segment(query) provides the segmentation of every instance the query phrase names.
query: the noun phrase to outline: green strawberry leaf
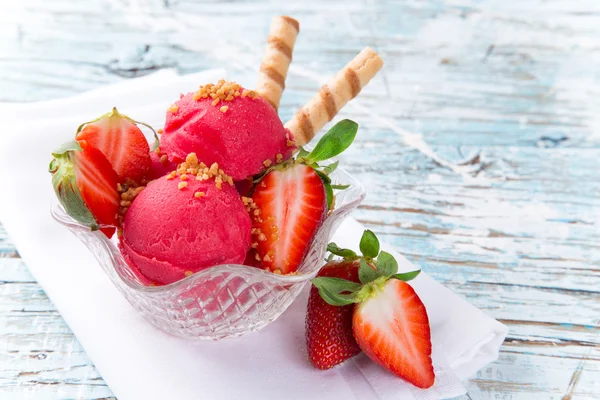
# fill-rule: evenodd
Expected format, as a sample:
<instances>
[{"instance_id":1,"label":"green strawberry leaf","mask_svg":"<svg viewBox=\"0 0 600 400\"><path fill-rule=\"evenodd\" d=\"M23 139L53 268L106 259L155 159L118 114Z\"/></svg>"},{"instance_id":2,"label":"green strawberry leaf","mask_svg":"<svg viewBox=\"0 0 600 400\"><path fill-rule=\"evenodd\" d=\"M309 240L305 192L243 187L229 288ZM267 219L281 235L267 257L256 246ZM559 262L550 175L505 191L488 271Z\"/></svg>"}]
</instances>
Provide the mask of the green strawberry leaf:
<instances>
[{"instance_id":1,"label":"green strawberry leaf","mask_svg":"<svg viewBox=\"0 0 600 400\"><path fill-rule=\"evenodd\" d=\"M339 161L335 161L335 162L328 165L323 168L323 172L328 175L329 175L334 172L337 168L339 164Z\"/></svg>"},{"instance_id":2,"label":"green strawberry leaf","mask_svg":"<svg viewBox=\"0 0 600 400\"><path fill-rule=\"evenodd\" d=\"M324 187L326 194L328 210L329 210L333 209L334 203L334 195L332 187L330 183L324 183Z\"/></svg>"},{"instance_id":3,"label":"green strawberry leaf","mask_svg":"<svg viewBox=\"0 0 600 400\"><path fill-rule=\"evenodd\" d=\"M55 150L52 153L53 156L57 158L62 155L70 151L82 151L82 149L78 142L75 140L71 140L66 142L61 145Z\"/></svg>"},{"instance_id":4,"label":"green strawberry leaf","mask_svg":"<svg viewBox=\"0 0 600 400\"><path fill-rule=\"evenodd\" d=\"M380 276L390 277L398 272L398 264L394 257L391 254L381 250L377 258L377 270Z\"/></svg>"},{"instance_id":5,"label":"green strawberry leaf","mask_svg":"<svg viewBox=\"0 0 600 400\"><path fill-rule=\"evenodd\" d=\"M358 273L360 282L364 284L370 283L376 279L380 276L377 270L370 266L364 258L360 258L360 264Z\"/></svg>"},{"instance_id":6,"label":"green strawberry leaf","mask_svg":"<svg viewBox=\"0 0 600 400\"><path fill-rule=\"evenodd\" d=\"M326 277L319 277L312 280L313 285L317 288L322 298L329 304L336 306L342 306L358 302L356 295L363 285L340 278Z\"/></svg>"},{"instance_id":7,"label":"green strawberry leaf","mask_svg":"<svg viewBox=\"0 0 600 400\"><path fill-rule=\"evenodd\" d=\"M412 271L404 273L399 273L392 276L392 278L398 279L406 282L411 280L415 278L420 274L421 270L414 270L416 271Z\"/></svg>"},{"instance_id":8,"label":"green strawberry leaf","mask_svg":"<svg viewBox=\"0 0 600 400\"><path fill-rule=\"evenodd\" d=\"M375 258L379 254L380 246L379 242L377 238L373 232L369 230L365 230L362 236L360 243L360 249L363 255L364 256L370 258Z\"/></svg>"},{"instance_id":9,"label":"green strawberry leaf","mask_svg":"<svg viewBox=\"0 0 600 400\"><path fill-rule=\"evenodd\" d=\"M331 187L336 190L344 190L350 187L351 186L350 184L344 185L340 185L332 184Z\"/></svg>"},{"instance_id":10,"label":"green strawberry leaf","mask_svg":"<svg viewBox=\"0 0 600 400\"><path fill-rule=\"evenodd\" d=\"M319 177L320 177L324 184L331 184L331 178L327 175L321 171L315 169L315 171Z\"/></svg>"},{"instance_id":11,"label":"green strawberry leaf","mask_svg":"<svg viewBox=\"0 0 600 400\"><path fill-rule=\"evenodd\" d=\"M327 247L327 251L335 255L342 257L346 259L353 259L357 258L357 254L352 250L338 247L336 243L330 242Z\"/></svg>"},{"instance_id":12,"label":"green strawberry leaf","mask_svg":"<svg viewBox=\"0 0 600 400\"><path fill-rule=\"evenodd\" d=\"M297 158L302 158L306 157L310 153L302 147L300 147L297 156Z\"/></svg>"},{"instance_id":13,"label":"green strawberry leaf","mask_svg":"<svg viewBox=\"0 0 600 400\"><path fill-rule=\"evenodd\" d=\"M303 158L309 163L317 162L329 159L340 154L351 145L357 133L358 128L358 124L352 120L345 119L336 124L321 138L313 150L310 154L301 156Z\"/></svg>"}]
</instances>

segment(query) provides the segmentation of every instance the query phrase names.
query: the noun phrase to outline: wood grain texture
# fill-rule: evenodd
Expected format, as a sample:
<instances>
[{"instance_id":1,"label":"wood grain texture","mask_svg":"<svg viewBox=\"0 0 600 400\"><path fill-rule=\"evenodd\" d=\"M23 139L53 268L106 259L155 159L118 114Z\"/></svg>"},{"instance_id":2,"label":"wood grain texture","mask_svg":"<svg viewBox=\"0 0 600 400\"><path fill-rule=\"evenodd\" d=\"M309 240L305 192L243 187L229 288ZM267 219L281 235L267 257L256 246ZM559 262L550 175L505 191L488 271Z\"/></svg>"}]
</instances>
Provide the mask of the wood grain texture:
<instances>
[{"instance_id":1,"label":"wood grain texture","mask_svg":"<svg viewBox=\"0 0 600 400\"><path fill-rule=\"evenodd\" d=\"M278 5L259 1L223 3L161 0L110 1L96 0L85 2L29 0L0 5L0 101L34 101L66 96L171 66L184 73L225 64L239 83L253 85L272 15L290 14L302 24L279 113L285 121L316 92L317 88L367 44L381 54L386 63L382 72L341 115L359 121L361 133L344 158L345 166L366 185L368 197L355 216L438 280L511 328L500 358L467 382L472 399L597 399L600 395L600 180L597 172L600 166L600 75L600 3L593 1L466 1L294 2ZM104 398L112 395L59 315L29 274L6 235L0 228L0 387L0 398L94 398Z\"/></svg>"}]
</instances>

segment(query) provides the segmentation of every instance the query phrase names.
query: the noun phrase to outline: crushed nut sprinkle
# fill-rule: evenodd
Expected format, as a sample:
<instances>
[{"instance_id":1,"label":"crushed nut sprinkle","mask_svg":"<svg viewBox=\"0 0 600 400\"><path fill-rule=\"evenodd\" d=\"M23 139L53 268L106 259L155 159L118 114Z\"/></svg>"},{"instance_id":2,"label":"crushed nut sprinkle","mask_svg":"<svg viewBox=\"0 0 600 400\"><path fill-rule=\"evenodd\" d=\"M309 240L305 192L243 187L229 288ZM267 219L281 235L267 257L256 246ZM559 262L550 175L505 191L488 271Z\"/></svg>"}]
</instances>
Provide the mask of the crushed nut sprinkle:
<instances>
[{"instance_id":1,"label":"crushed nut sprinkle","mask_svg":"<svg viewBox=\"0 0 600 400\"><path fill-rule=\"evenodd\" d=\"M168 109L168 111L174 114L178 112L179 108L176 104L171 105Z\"/></svg>"},{"instance_id":2,"label":"crushed nut sprinkle","mask_svg":"<svg viewBox=\"0 0 600 400\"><path fill-rule=\"evenodd\" d=\"M287 147L293 147L295 146L295 142L291 140L288 139L286 143Z\"/></svg>"},{"instance_id":3,"label":"crushed nut sprinkle","mask_svg":"<svg viewBox=\"0 0 600 400\"><path fill-rule=\"evenodd\" d=\"M258 207L255 203L253 199L249 197L242 196L241 198L244 205L249 214L252 214ZM253 229L252 233L254 233L254 229ZM254 228L257 229L259 228Z\"/></svg>"},{"instance_id":4,"label":"crushed nut sprinkle","mask_svg":"<svg viewBox=\"0 0 600 400\"><path fill-rule=\"evenodd\" d=\"M228 109L230 107L226 106L222 106L221 108L220 106L220 111L223 113L225 113Z\"/></svg>"},{"instance_id":5,"label":"crushed nut sprinkle","mask_svg":"<svg viewBox=\"0 0 600 400\"><path fill-rule=\"evenodd\" d=\"M161 128L159 128L157 131L158 134L161 134L165 131Z\"/></svg>"},{"instance_id":6,"label":"crushed nut sprinkle","mask_svg":"<svg viewBox=\"0 0 600 400\"><path fill-rule=\"evenodd\" d=\"M160 162L164 165L166 165L168 163L168 159L167 155L162 155L160 158Z\"/></svg>"},{"instance_id":7,"label":"crushed nut sprinkle","mask_svg":"<svg viewBox=\"0 0 600 400\"><path fill-rule=\"evenodd\" d=\"M276 161L277 163L281 163L282 159L283 159L283 155L281 153L277 153L279 154L276 154Z\"/></svg>"},{"instance_id":8,"label":"crushed nut sprinkle","mask_svg":"<svg viewBox=\"0 0 600 400\"><path fill-rule=\"evenodd\" d=\"M181 190L183 188L181 184L184 183L187 185L187 181L195 177L195 180L204 181L214 178L216 187L222 190L222 186L225 182L234 187L233 179L222 170L219 167L217 163L213 163L210 168L205 164L199 161L195 153L189 153L185 161L178 165L177 170L173 171L166 176L167 181L179 176L180 181L178 186Z\"/></svg>"},{"instance_id":9,"label":"crushed nut sprinkle","mask_svg":"<svg viewBox=\"0 0 600 400\"><path fill-rule=\"evenodd\" d=\"M144 179L140 184L128 178L125 182L117 184L117 189L120 194L120 207L119 211L117 215L117 219L120 225L122 225L123 219L128 209L131 205L133 201L145 188L146 181Z\"/></svg>"},{"instance_id":10,"label":"crushed nut sprinkle","mask_svg":"<svg viewBox=\"0 0 600 400\"><path fill-rule=\"evenodd\" d=\"M198 191L200 192L195 192L194 195L196 198L200 198L205 196L205 192L204 192Z\"/></svg>"},{"instance_id":11,"label":"crushed nut sprinkle","mask_svg":"<svg viewBox=\"0 0 600 400\"><path fill-rule=\"evenodd\" d=\"M210 83L202 86L193 95L193 99L197 101L201 99L205 99L212 98L212 106L217 106L221 100L229 102L240 96L245 97L244 93L250 92L245 90L242 94L240 94L241 86L235 82L225 80L221 79L215 84ZM226 112L229 106L222 106L220 109L221 112ZM254 93L254 97L258 96L257 92L251 91Z\"/></svg>"},{"instance_id":12,"label":"crushed nut sprinkle","mask_svg":"<svg viewBox=\"0 0 600 400\"><path fill-rule=\"evenodd\" d=\"M241 95L242 98L248 97L254 99L260 96L258 95L257 91L244 89Z\"/></svg>"},{"instance_id":13,"label":"crushed nut sprinkle","mask_svg":"<svg viewBox=\"0 0 600 400\"><path fill-rule=\"evenodd\" d=\"M272 161L268 159L264 161L263 162L263 163L265 167L269 167L272 163Z\"/></svg>"},{"instance_id":14,"label":"crushed nut sprinkle","mask_svg":"<svg viewBox=\"0 0 600 400\"><path fill-rule=\"evenodd\" d=\"M182 181L178 183L178 189L181 190L185 188L188 184L187 182L183 181Z\"/></svg>"},{"instance_id":15,"label":"crushed nut sprinkle","mask_svg":"<svg viewBox=\"0 0 600 400\"><path fill-rule=\"evenodd\" d=\"M186 270L184 273L185 276L188 277L194 274L193 273L193 272L189 270Z\"/></svg>"}]
</instances>

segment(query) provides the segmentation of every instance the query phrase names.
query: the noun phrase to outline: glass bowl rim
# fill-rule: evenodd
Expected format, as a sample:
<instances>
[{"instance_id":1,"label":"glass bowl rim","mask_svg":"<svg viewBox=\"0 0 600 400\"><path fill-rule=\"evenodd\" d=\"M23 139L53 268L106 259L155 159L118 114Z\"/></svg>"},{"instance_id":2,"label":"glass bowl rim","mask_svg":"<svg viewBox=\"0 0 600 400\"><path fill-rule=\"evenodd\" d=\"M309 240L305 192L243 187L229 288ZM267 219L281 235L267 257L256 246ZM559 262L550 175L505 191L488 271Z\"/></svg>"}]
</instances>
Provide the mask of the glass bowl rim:
<instances>
[{"instance_id":1,"label":"glass bowl rim","mask_svg":"<svg viewBox=\"0 0 600 400\"><path fill-rule=\"evenodd\" d=\"M146 286L132 283L130 280L124 277L119 269L113 267L113 271L117 274L121 282L133 290L140 292L151 294L158 294L177 290L180 286L184 286L213 273L215 268L234 270L244 275L254 275L256 279L276 281L281 284L292 284L304 282L315 277L319 269L309 272L292 275L280 275L262 269L240 264L220 264L202 270L175 282L166 285L154 286ZM86 234L96 235L103 245L109 254L111 262L113 266L118 262L115 258L115 252L122 256L120 251L111 240L98 230L93 232L86 226L81 224L65 213L63 206L55 200L52 204L50 212L53 218L61 224L72 230L78 230ZM343 204L340 208L335 208L331 215L328 216L326 220L330 218L343 208L351 207L356 208L364 199L366 195L365 189L361 182L342 168L337 168L335 174L341 173L351 180L353 188L356 192L356 197L347 203Z\"/></svg>"}]
</instances>

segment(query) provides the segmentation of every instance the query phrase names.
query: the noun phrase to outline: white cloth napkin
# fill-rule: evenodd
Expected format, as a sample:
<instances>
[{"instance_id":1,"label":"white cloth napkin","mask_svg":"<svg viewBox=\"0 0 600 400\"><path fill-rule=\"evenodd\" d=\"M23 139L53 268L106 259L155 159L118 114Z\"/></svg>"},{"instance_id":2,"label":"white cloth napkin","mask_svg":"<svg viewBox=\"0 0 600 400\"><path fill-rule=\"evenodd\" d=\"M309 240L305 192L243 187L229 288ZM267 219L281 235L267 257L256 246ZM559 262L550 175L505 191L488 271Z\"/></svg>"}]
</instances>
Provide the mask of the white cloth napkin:
<instances>
[{"instance_id":1,"label":"white cloth napkin","mask_svg":"<svg viewBox=\"0 0 600 400\"><path fill-rule=\"evenodd\" d=\"M371 362L363 355L329 371L316 371L307 362L304 340L304 322L307 289L279 319L262 330L238 339L213 342L187 340L171 336L156 329L137 314L106 277L84 245L50 217L50 205L54 197L47 168L51 151L61 143L72 138L79 123L94 118L116 105L127 115L160 126L166 108L179 93L192 90L201 82L213 81L225 75L223 70L215 70L181 77L171 71L166 71L85 93L71 98L31 104L0 104L0 116L3 131L0 135L0 218L29 268L67 322L114 393L120 400L187 399L373 399L433 399L454 397L466 393L460 381L497 358L499 348L508 331L505 327L423 273L412 283L427 307L431 323L437 379L433 388L426 390L416 389ZM357 221L348 218L333 239L342 246L355 247L364 229ZM399 254L395 254L403 271L417 268Z\"/></svg>"}]
</instances>

